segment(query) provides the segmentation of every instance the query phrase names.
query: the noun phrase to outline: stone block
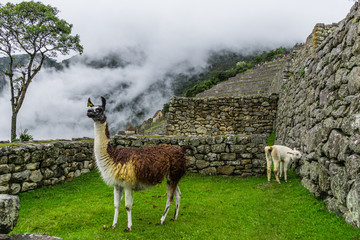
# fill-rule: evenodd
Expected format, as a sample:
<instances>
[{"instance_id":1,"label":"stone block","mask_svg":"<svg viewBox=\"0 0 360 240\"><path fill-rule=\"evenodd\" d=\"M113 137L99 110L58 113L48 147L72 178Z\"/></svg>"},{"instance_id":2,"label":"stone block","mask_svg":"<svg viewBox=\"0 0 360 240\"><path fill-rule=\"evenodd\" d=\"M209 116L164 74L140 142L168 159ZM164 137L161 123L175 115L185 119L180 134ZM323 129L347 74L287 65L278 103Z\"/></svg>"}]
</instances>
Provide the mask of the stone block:
<instances>
[{"instance_id":1,"label":"stone block","mask_svg":"<svg viewBox=\"0 0 360 240\"><path fill-rule=\"evenodd\" d=\"M195 165L196 159L194 156L190 156L186 158L187 160L186 164L188 168L189 167L193 167Z\"/></svg>"},{"instance_id":2,"label":"stone block","mask_svg":"<svg viewBox=\"0 0 360 240\"><path fill-rule=\"evenodd\" d=\"M335 159L339 157L339 160L344 161L346 160L341 157L346 155L344 153L348 151L349 145L349 141L347 137L337 130L333 130L330 134L328 141L323 147L323 151L327 157Z\"/></svg>"},{"instance_id":3,"label":"stone block","mask_svg":"<svg viewBox=\"0 0 360 240\"><path fill-rule=\"evenodd\" d=\"M199 171L200 174L205 175L216 175L216 168L214 167L210 167L203 169Z\"/></svg>"},{"instance_id":4,"label":"stone block","mask_svg":"<svg viewBox=\"0 0 360 240\"><path fill-rule=\"evenodd\" d=\"M0 158L0 164L7 164L8 162L8 157L7 156L3 156L1 157Z\"/></svg>"},{"instance_id":5,"label":"stone block","mask_svg":"<svg viewBox=\"0 0 360 240\"><path fill-rule=\"evenodd\" d=\"M10 188L8 184L6 185L4 185L0 186L0 193L9 193L9 190Z\"/></svg>"},{"instance_id":6,"label":"stone block","mask_svg":"<svg viewBox=\"0 0 360 240\"><path fill-rule=\"evenodd\" d=\"M359 176L360 172L360 155L354 154L346 158L345 164L346 172L348 173L349 179L355 179Z\"/></svg>"},{"instance_id":7,"label":"stone block","mask_svg":"<svg viewBox=\"0 0 360 240\"><path fill-rule=\"evenodd\" d=\"M34 170L36 171L32 171L30 176L29 178L31 181L36 183L41 181L43 179L43 175L42 175L40 170Z\"/></svg>"},{"instance_id":8,"label":"stone block","mask_svg":"<svg viewBox=\"0 0 360 240\"><path fill-rule=\"evenodd\" d=\"M243 153L245 151L246 147L247 146L241 145L230 145L229 148L230 148L230 152L239 153Z\"/></svg>"},{"instance_id":9,"label":"stone block","mask_svg":"<svg viewBox=\"0 0 360 240\"><path fill-rule=\"evenodd\" d=\"M55 159L53 158L49 158L45 159L43 162L42 160L41 167L42 168L49 167L55 165L56 163Z\"/></svg>"},{"instance_id":10,"label":"stone block","mask_svg":"<svg viewBox=\"0 0 360 240\"><path fill-rule=\"evenodd\" d=\"M1 218L0 225L0 234L7 234L11 232L16 225L18 219L20 206L20 202L19 197L14 195L0 194L0 220Z\"/></svg>"},{"instance_id":11,"label":"stone block","mask_svg":"<svg viewBox=\"0 0 360 240\"><path fill-rule=\"evenodd\" d=\"M219 166L217 169L218 174L225 175L229 175L233 174L233 173L235 169L235 167L234 166L230 166L226 165L228 166Z\"/></svg>"},{"instance_id":12,"label":"stone block","mask_svg":"<svg viewBox=\"0 0 360 240\"><path fill-rule=\"evenodd\" d=\"M236 153L221 153L220 155L220 159L224 161L232 161L236 160Z\"/></svg>"},{"instance_id":13,"label":"stone block","mask_svg":"<svg viewBox=\"0 0 360 240\"><path fill-rule=\"evenodd\" d=\"M349 93L352 95L353 95L359 92L360 88L360 67L354 67L348 76Z\"/></svg>"},{"instance_id":14,"label":"stone block","mask_svg":"<svg viewBox=\"0 0 360 240\"><path fill-rule=\"evenodd\" d=\"M330 183L331 190L333 194L337 199L340 204L344 204L346 198L348 185L347 184L347 175L345 169L345 167L332 163L329 167Z\"/></svg>"},{"instance_id":15,"label":"stone block","mask_svg":"<svg viewBox=\"0 0 360 240\"><path fill-rule=\"evenodd\" d=\"M19 164L23 164L24 162L23 156L22 158L20 155L18 155L13 154L8 157L8 162L10 163Z\"/></svg>"},{"instance_id":16,"label":"stone block","mask_svg":"<svg viewBox=\"0 0 360 240\"><path fill-rule=\"evenodd\" d=\"M211 151L215 153L224 153L225 151L226 146L224 142L223 144L219 144L211 145Z\"/></svg>"},{"instance_id":17,"label":"stone block","mask_svg":"<svg viewBox=\"0 0 360 240\"><path fill-rule=\"evenodd\" d=\"M10 181L11 177L11 173L6 174L0 175L0 186L3 185L9 184L7 183Z\"/></svg>"},{"instance_id":18,"label":"stone block","mask_svg":"<svg viewBox=\"0 0 360 240\"><path fill-rule=\"evenodd\" d=\"M10 172L10 169L8 165L6 164L1 164L0 167L0 175L5 174Z\"/></svg>"},{"instance_id":19,"label":"stone block","mask_svg":"<svg viewBox=\"0 0 360 240\"><path fill-rule=\"evenodd\" d=\"M24 192L35 189L37 188L37 184L36 183L24 182L23 182L22 186L22 190L20 191Z\"/></svg>"},{"instance_id":20,"label":"stone block","mask_svg":"<svg viewBox=\"0 0 360 240\"><path fill-rule=\"evenodd\" d=\"M13 183L12 185L11 183L10 189L10 193L13 194L18 194L21 190L21 185L17 183Z\"/></svg>"},{"instance_id":21,"label":"stone block","mask_svg":"<svg viewBox=\"0 0 360 240\"><path fill-rule=\"evenodd\" d=\"M350 213L349 216L350 220L349 218L347 221L348 222L356 227L360 228L360 180L358 179L357 179L352 186L349 192L346 197L346 206Z\"/></svg>"},{"instance_id":22,"label":"stone block","mask_svg":"<svg viewBox=\"0 0 360 240\"><path fill-rule=\"evenodd\" d=\"M88 169L82 169L81 172L81 174L85 174L90 172L90 170Z\"/></svg>"},{"instance_id":23,"label":"stone block","mask_svg":"<svg viewBox=\"0 0 360 240\"><path fill-rule=\"evenodd\" d=\"M31 171L29 170L25 170L25 171L13 173L12 176L12 180L15 182L22 182L30 180L29 179L29 175L30 177Z\"/></svg>"},{"instance_id":24,"label":"stone block","mask_svg":"<svg viewBox=\"0 0 360 240\"><path fill-rule=\"evenodd\" d=\"M211 164L207 161L203 160L197 160L196 162L196 166L198 169L202 169L207 167Z\"/></svg>"},{"instance_id":25,"label":"stone block","mask_svg":"<svg viewBox=\"0 0 360 240\"><path fill-rule=\"evenodd\" d=\"M48 179L54 176L54 172L47 168L46 168L43 173L43 175L44 179Z\"/></svg>"},{"instance_id":26,"label":"stone block","mask_svg":"<svg viewBox=\"0 0 360 240\"><path fill-rule=\"evenodd\" d=\"M35 170L39 168L40 164L41 163L36 162L38 163L30 163L26 165L26 169L29 170Z\"/></svg>"}]
</instances>

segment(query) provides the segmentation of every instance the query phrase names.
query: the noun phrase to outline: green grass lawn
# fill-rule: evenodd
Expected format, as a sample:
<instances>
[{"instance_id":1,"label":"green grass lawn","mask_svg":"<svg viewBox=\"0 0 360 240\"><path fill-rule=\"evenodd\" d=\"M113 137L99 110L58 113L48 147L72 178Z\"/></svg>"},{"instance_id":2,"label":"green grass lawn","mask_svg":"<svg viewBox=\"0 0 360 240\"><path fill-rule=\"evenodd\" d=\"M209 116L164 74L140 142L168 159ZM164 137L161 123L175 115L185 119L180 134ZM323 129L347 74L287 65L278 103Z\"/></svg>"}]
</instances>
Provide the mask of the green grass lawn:
<instances>
[{"instance_id":1,"label":"green grass lawn","mask_svg":"<svg viewBox=\"0 0 360 240\"><path fill-rule=\"evenodd\" d=\"M163 226L155 226L162 214L166 200L166 182L149 190L134 193L134 203L132 211L133 221L132 233L124 233L127 221L123 198L117 228L113 229L103 230L103 225L111 226L113 218L113 188L104 185L97 171L79 177L68 183L48 188L44 188L20 194L21 208L17 226L12 233L44 233L66 239L169 239L360 239L360 231L345 223L343 219L328 211L322 201L318 201L301 185L299 180L294 173L290 173L289 182L280 185L275 182L267 185L266 177L245 178L214 176L216 177L187 174L179 184L182 194L179 218L174 222L169 221L175 211L173 205Z\"/></svg>"}]
</instances>

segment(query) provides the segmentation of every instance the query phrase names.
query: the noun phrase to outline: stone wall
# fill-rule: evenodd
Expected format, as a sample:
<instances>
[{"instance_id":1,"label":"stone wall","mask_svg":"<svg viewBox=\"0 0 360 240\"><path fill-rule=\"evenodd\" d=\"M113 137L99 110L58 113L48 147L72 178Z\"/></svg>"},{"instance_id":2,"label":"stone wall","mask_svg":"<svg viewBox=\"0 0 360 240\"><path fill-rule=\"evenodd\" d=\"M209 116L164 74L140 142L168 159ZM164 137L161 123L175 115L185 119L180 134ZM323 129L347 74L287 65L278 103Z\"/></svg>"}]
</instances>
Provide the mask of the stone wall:
<instances>
[{"instance_id":1,"label":"stone wall","mask_svg":"<svg viewBox=\"0 0 360 240\"><path fill-rule=\"evenodd\" d=\"M273 124L276 116L277 100L277 95L272 95L268 97L259 96L239 97L200 98L194 98L172 97L170 103L169 115L167 122L167 135L187 136L194 135L200 136L211 135L244 134L266 134L270 135L273 129Z\"/></svg>"},{"instance_id":2,"label":"stone wall","mask_svg":"<svg viewBox=\"0 0 360 240\"><path fill-rule=\"evenodd\" d=\"M93 144L88 142L53 142L53 143L25 145L19 147L11 146L0 148L0 193L5 193L16 194L20 192L24 192L44 186L62 183L80 175L88 172L95 167L93 159Z\"/></svg>"},{"instance_id":3,"label":"stone wall","mask_svg":"<svg viewBox=\"0 0 360 240\"><path fill-rule=\"evenodd\" d=\"M308 44L293 57L290 69L290 79L284 83L279 98L276 126L276 143L300 148L303 153L303 158L298 164L296 170L302 179L302 184L315 196L324 200L329 209L344 217L346 221L360 228L360 106L360 10L357 2L346 18L333 27L329 33L313 51L311 44Z\"/></svg>"},{"instance_id":4,"label":"stone wall","mask_svg":"<svg viewBox=\"0 0 360 240\"><path fill-rule=\"evenodd\" d=\"M208 175L235 175L243 177L264 175L266 162L263 150L266 145L266 135L255 135L225 136L191 137L192 138L167 137L155 137L116 136L111 139L111 144L117 148L124 147L143 147L162 144L168 144L178 146L189 145L194 148L194 156L188 158L187 167L188 165L188 171Z\"/></svg>"}]
</instances>

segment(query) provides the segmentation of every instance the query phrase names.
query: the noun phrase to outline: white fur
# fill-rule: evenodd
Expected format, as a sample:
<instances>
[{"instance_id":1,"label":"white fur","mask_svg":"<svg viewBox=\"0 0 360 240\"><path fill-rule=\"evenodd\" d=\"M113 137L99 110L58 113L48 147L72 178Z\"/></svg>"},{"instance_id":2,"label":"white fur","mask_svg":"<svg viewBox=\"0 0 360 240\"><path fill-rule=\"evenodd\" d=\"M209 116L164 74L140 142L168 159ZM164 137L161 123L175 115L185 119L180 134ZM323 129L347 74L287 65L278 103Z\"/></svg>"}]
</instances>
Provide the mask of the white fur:
<instances>
[{"instance_id":1,"label":"white fur","mask_svg":"<svg viewBox=\"0 0 360 240\"><path fill-rule=\"evenodd\" d=\"M291 160L297 160L301 158L301 153L295 149L294 150L288 147L280 145L274 145L269 147L265 147L265 152L267 164L267 170L268 180L270 183L271 173L271 168L272 162L274 165L274 171L275 177L277 182L280 183L280 179L279 179L278 175L282 176L282 173L284 173L284 179L286 183L287 181L287 174L288 166ZM280 171L278 171L279 167L280 164Z\"/></svg>"},{"instance_id":2,"label":"white fur","mask_svg":"<svg viewBox=\"0 0 360 240\"><path fill-rule=\"evenodd\" d=\"M104 133L105 131L105 125L95 121L94 124L94 152L96 163L97 166L105 183L109 185L115 185L117 182L114 177L111 173L111 169L105 165L106 161L103 161L107 158L111 158L107 152L107 148L106 147L109 142L109 139L107 139Z\"/></svg>"},{"instance_id":3,"label":"white fur","mask_svg":"<svg viewBox=\"0 0 360 240\"><path fill-rule=\"evenodd\" d=\"M123 192L125 192L125 205L127 213L128 221L127 229L124 231L131 231L132 223L131 211L133 202L132 190L136 190L145 189L151 187L150 185L142 184L138 182L134 182L123 180L116 179L112 167L114 167L110 164L112 160L107 151L107 147L109 143L109 138L105 134L106 124L95 121L94 124L94 153L97 166L105 183L109 185L114 185L114 205L115 209L113 223L111 227L116 228L119 212L119 207L123 196ZM171 191L168 187L167 201L165 210L160 220L159 224L163 224L164 221L167 215L172 202L171 200ZM175 214L173 220L176 220L178 216L181 194L178 185L175 190L174 195L176 203L176 207ZM120 170L128 171L130 166L123 165L121 169L120 165Z\"/></svg>"}]
</instances>

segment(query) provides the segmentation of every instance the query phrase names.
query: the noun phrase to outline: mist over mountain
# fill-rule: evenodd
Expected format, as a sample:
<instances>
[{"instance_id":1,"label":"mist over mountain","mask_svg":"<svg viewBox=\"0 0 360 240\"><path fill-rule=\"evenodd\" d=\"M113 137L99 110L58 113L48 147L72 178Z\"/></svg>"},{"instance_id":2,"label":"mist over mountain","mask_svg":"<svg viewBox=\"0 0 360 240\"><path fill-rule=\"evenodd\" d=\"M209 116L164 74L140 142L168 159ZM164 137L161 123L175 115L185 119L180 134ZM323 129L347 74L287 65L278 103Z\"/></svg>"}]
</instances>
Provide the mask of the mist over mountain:
<instances>
[{"instance_id":1,"label":"mist over mountain","mask_svg":"<svg viewBox=\"0 0 360 240\"><path fill-rule=\"evenodd\" d=\"M91 55L75 56L57 63L54 59L47 58L42 69L30 86L22 109L19 114L19 132L28 129L35 138L66 138L88 136L93 123L85 116L87 98L91 97L94 104L100 103L100 96L104 96L108 103L107 114L111 133L115 134L119 130L125 129L127 125L138 125L153 115L157 110L162 109L164 103L168 103L171 96L175 95L180 96L189 88L199 81L204 80L211 70L223 70L233 67L238 61L251 59L251 56L245 56L239 51L224 49L216 51L210 51L204 55L204 60L193 62L184 60L163 66L154 66L148 62L148 58L144 51L134 48L127 48ZM6 139L10 121L10 92L8 84L3 75L0 84L0 104L9 114L0 116L1 128L0 138ZM19 55L15 57L17 63L25 63L28 59L26 55ZM0 68L4 68L8 62L8 58L0 58Z\"/></svg>"},{"instance_id":2,"label":"mist over mountain","mask_svg":"<svg viewBox=\"0 0 360 240\"><path fill-rule=\"evenodd\" d=\"M182 95L185 89L206 78L213 65L208 59L212 52L217 53L227 49L239 56L249 56L255 52L283 47L290 47L299 42L304 42L316 23L323 22L327 23L336 22L343 19L353 3L345 0L293 1L286 0L274 1L239 1L235 0L193 1L188 0L174 1L157 0L151 1L120 1L110 0L102 2L81 0L75 1L66 0L60 1L44 0L41 2L57 7L60 11L59 16L73 25L73 33L79 35L84 48L84 55L74 57L61 63L58 67L43 68L30 85L23 105L18 116L18 130L27 128L35 139L66 138L88 136L93 138L93 122L86 117L86 102L90 96L94 104L100 104L100 96L105 96L108 102L107 111L109 125L112 133L124 128L128 124L136 125L151 116L167 102L172 95ZM3 85L0 95L0 140L9 139L11 112L9 83ZM9 0L9 2L18 3L23 0Z\"/></svg>"}]
</instances>

